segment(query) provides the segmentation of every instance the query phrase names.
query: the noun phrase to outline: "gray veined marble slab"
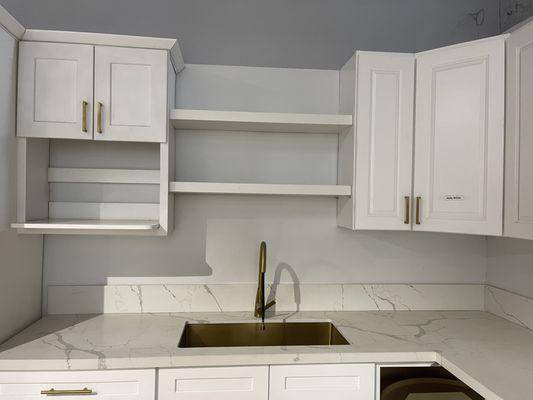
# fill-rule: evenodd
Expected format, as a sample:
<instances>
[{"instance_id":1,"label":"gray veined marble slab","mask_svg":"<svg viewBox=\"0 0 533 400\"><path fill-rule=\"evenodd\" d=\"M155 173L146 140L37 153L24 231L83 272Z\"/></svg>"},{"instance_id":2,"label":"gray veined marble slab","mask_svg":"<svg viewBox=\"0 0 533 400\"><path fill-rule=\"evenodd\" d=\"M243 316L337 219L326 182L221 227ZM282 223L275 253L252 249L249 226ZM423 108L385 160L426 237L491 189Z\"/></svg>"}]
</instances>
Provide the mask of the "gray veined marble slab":
<instances>
[{"instance_id":1,"label":"gray veined marble slab","mask_svg":"<svg viewBox=\"0 0 533 400\"><path fill-rule=\"evenodd\" d=\"M72 316L63 315L46 317L0 347L0 370L27 370L108 369L272 364L359 362L438 362L475 389L488 400L528 400L533 392L533 332L490 313L473 311L373 311L363 312L334 311L330 312L294 312L278 313L270 320L332 321L351 344L343 346L252 347L248 348L197 348L183 349L176 347L185 322L244 322L253 320L249 312L218 313L114 314Z\"/></svg>"},{"instance_id":2,"label":"gray veined marble slab","mask_svg":"<svg viewBox=\"0 0 533 400\"><path fill-rule=\"evenodd\" d=\"M49 286L48 291L48 314L113 313L171 312L217 312L252 311L255 298L256 284L189 284L187 285L104 285L82 286ZM276 299L276 311L356 311L379 310L484 310L484 286L472 284L334 284L280 284L270 286L267 292Z\"/></svg>"},{"instance_id":3,"label":"gray veined marble slab","mask_svg":"<svg viewBox=\"0 0 533 400\"><path fill-rule=\"evenodd\" d=\"M485 286L485 310L494 314L502 317L529 329L533 329L533 299L512 293L508 291L491 286Z\"/></svg>"}]
</instances>

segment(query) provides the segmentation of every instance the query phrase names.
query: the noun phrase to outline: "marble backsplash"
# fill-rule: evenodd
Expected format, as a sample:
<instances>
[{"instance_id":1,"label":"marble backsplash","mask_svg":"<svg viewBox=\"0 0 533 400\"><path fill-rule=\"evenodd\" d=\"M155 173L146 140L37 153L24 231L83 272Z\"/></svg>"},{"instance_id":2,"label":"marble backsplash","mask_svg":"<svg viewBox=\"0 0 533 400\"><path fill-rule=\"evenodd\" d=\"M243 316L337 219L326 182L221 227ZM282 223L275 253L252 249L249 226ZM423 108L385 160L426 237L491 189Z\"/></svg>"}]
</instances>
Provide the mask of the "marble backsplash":
<instances>
[{"instance_id":1,"label":"marble backsplash","mask_svg":"<svg viewBox=\"0 0 533 400\"><path fill-rule=\"evenodd\" d=\"M253 311L256 289L256 284L188 284L177 285L101 285L79 286L48 286L48 314L122 313L195 312L212 312ZM276 299L275 311L356 311L379 310L485 310L485 286L473 284L278 284L267 287L268 300Z\"/></svg>"},{"instance_id":2,"label":"marble backsplash","mask_svg":"<svg viewBox=\"0 0 533 400\"><path fill-rule=\"evenodd\" d=\"M485 310L529 329L533 329L533 299L523 296L498 288L491 286L485 286Z\"/></svg>"}]
</instances>

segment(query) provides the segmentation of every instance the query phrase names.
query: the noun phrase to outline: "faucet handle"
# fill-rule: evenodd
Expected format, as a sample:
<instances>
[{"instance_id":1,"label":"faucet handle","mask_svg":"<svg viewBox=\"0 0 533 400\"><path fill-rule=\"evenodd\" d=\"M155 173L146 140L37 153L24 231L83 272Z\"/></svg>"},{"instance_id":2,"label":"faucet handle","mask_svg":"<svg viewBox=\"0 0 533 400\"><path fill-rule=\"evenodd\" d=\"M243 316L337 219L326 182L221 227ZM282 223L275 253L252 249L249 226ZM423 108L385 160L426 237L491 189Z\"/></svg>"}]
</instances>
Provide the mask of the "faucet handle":
<instances>
[{"instance_id":1,"label":"faucet handle","mask_svg":"<svg viewBox=\"0 0 533 400\"><path fill-rule=\"evenodd\" d=\"M276 302L277 301L273 300L271 301L265 305L265 310L269 309L270 308L276 304Z\"/></svg>"}]
</instances>

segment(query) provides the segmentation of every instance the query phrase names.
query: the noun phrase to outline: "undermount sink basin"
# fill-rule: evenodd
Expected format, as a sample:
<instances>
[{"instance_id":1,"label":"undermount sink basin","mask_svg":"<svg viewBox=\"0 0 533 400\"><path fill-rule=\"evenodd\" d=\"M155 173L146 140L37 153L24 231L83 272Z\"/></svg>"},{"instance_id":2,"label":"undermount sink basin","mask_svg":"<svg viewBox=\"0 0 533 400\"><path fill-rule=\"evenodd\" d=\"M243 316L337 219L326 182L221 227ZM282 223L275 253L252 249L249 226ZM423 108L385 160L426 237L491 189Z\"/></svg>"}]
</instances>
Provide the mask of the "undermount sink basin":
<instances>
[{"instance_id":1,"label":"undermount sink basin","mask_svg":"<svg viewBox=\"0 0 533 400\"><path fill-rule=\"evenodd\" d=\"M264 329L261 323L219 323L197 324L186 324L181 337L178 347L184 348L201 347L228 347L251 346L286 346L309 345L345 345L350 344L342 335L334 325L328 322L295 322L283 323L273 322L264 324Z\"/></svg>"}]
</instances>

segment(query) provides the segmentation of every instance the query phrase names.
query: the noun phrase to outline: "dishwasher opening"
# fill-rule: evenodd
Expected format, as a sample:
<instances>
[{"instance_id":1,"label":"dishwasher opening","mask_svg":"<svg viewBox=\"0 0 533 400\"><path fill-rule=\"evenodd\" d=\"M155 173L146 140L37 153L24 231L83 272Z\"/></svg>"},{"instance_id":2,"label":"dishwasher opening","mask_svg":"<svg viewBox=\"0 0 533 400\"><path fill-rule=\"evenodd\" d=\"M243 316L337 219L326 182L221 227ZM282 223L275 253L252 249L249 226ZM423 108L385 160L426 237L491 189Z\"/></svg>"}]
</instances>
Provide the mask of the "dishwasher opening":
<instances>
[{"instance_id":1,"label":"dishwasher opening","mask_svg":"<svg viewBox=\"0 0 533 400\"><path fill-rule=\"evenodd\" d=\"M484 400L484 398L456 377L441 366L388 366L382 365L379 369L379 387L380 395L379 400Z\"/></svg>"}]
</instances>

